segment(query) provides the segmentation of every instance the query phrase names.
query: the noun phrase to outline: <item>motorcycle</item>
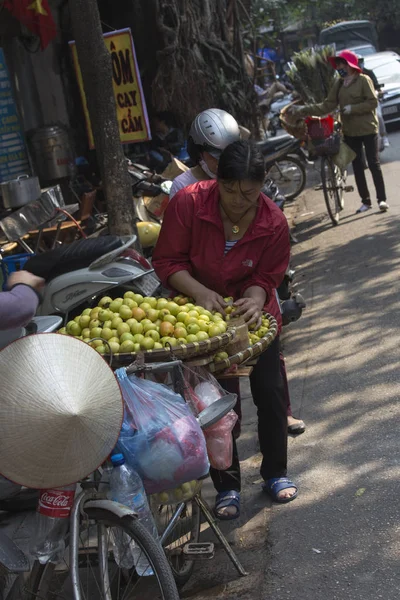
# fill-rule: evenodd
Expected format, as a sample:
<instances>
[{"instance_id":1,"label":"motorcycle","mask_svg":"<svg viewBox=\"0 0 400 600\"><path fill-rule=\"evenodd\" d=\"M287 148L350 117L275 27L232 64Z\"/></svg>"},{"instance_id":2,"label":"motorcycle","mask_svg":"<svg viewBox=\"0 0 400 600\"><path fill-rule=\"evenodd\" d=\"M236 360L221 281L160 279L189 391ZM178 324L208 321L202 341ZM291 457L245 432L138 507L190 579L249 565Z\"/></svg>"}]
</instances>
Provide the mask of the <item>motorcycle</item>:
<instances>
[{"instance_id":1,"label":"motorcycle","mask_svg":"<svg viewBox=\"0 0 400 600\"><path fill-rule=\"evenodd\" d=\"M75 241L68 245L59 247L44 254L34 256L27 261L24 267L27 271L45 279L46 283L42 296L42 301L37 314L41 316L56 314L62 316L64 321L68 320L68 315L84 303L88 304L99 295L116 288L132 289L146 296L152 296L161 285L151 265L133 246L136 241L136 236L124 237L108 235L95 238Z\"/></svg>"},{"instance_id":2,"label":"motorcycle","mask_svg":"<svg viewBox=\"0 0 400 600\"><path fill-rule=\"evenodd\" d=\"M293 101L292 94L285 94L282 92L278 92L275 96L270 106L269 111L267 115L268 123L268 131L272 137L276 137L277 133L281 126L280 121L280 114L281 110Z\"/></svg>"},{"instance_id":3,"label":"motorcycle","mask_svg":"<svg viewBox=\"0 0 400 600\"><path fill-rule=\"evenodd\" d=\"M286 198L286 200L292 200L298 196L304 189L306 182L306 169L304 164L307 160L307 156L302 146L301 141L288 134L263 141L258 143L259 148L266 158L266 175L277 184L281 192Z\"/></svg>"}]
</instances>

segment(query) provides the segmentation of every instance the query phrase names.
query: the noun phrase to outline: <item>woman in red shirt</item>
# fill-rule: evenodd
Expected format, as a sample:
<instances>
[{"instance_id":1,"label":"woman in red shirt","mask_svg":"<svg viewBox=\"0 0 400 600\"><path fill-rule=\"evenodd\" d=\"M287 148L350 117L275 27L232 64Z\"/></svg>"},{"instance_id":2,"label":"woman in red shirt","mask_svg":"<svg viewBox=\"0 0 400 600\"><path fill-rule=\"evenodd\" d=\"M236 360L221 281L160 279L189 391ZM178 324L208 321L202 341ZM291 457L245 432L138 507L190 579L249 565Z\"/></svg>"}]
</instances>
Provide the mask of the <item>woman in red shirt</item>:
<instances>
[{"instance_id":1,"label":"woman in red shirt","mask_svg":"<svg viewBox=\"0 0 400 600\"><path fill-rule=\"evenodd\" d=\"M168 205L157 245L153 257L153 267L165 286L195 299L196 303L210 310L222 311L225 307L224 296L234 296L238 314L243 315L248 324L260 325L262 310L266 310L275 317L281 328L281 315L275 292L282 280L289 262L290 246L287 221L278 207L261 192L265 176L264 158L252 142L238 141L228 145L219 160L217 181L201 181L178 192ZM260 357L250 377L252 396L258 412L258 432L262 457L261 474L264 480L263 488L276 502L283 503L293 500L297 495L297 487L286 477L287 455L287 429L286 406L279 360L279 338ZM229 519L239 516L240 471L237 452L234 444L233 465L226 471L210 470L217 493L216 513L220 518Z\"/></svg>"}]
</instances>

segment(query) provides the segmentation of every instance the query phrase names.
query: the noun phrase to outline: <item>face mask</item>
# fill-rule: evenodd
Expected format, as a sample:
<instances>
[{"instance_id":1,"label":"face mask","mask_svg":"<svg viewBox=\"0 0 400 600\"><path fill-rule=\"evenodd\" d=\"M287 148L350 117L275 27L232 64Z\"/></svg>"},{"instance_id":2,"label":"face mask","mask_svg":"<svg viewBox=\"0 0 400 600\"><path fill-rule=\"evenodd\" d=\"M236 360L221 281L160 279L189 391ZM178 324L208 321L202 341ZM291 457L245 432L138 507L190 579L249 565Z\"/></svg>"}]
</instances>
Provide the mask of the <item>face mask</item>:
<instances>
[{"instance_id":1,"label":"face mask","mask_svg":"<svg viewBox=\"0 0 400 600\"><path fill-rule=\"evenodd\" d=\"M199 163L204 172L212 179L215 179L216 177L216 173L214 173L210 170L205 161L201 159Z\"/></svg>"},{"instance_id":2,"label":"face mask","mask_svg":"<svg viewBox=\"0 0 400 600\"><path fill-rule=\"evenodd\" d=\"M337 71L340 76L340 77L345 78L348 74L346 70L344 69L338 69Z\"/></svg>"}]
</instances>

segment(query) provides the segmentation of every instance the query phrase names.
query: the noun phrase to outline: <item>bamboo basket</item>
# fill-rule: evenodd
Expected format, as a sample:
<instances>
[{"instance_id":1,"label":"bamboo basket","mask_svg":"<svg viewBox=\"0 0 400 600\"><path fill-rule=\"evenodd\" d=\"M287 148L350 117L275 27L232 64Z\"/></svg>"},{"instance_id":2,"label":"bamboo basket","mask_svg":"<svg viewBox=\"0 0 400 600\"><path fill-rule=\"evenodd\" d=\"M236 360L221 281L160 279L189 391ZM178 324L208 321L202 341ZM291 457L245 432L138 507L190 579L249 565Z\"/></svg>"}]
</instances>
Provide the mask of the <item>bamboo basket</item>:
<instances>
[{"instance_id":1,"label":"bamboo basket","mask_svg":"<svg viewBox=\"0 0 400 600\"><path fill-rule=\"evenodd\" d=\"M297 99L283 108L280 113L280 120L283 128L291 135L303 141L307 140L307 127L304 118L293 115L291 117L288 113L288 109L292 106L298 103Z\"/></svg>"},{"instance_id":2,"label":"bamboo basket","mask_svg":"<svg viewBox=\"0 0 400 600\"><path fill-rule=\"evenodd\" d=\"M273 316L265 312L265 314L270 323L269 329L267 334L252 346L248 346L247 348L236 353L221 361L211 363L207 368L213 373L218 373L226 370L235 365L243 364L244 363L251 359L257 358L261 354L270 346L276 337L278 332L278 326L277 322Z\"/></svg>"}]
</instances>

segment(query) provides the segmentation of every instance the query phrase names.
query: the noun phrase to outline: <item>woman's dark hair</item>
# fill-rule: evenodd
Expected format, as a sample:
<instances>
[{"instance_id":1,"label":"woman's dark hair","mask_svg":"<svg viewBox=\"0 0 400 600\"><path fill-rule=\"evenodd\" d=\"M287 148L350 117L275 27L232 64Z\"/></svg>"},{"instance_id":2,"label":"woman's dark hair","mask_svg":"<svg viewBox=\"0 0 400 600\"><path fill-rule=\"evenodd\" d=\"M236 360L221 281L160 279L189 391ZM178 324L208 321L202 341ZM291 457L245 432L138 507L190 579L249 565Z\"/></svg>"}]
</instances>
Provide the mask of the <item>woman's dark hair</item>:
<instances>
[{"instance_id":1,"label":"woman's dark hair","mask_svg":"<svg viewBox=\"0 0 400 600\"><path fill-rule=\"evenodd\" d=\"M247 180L263 182L265 178L265 162L262 153L254 142L246 140L239 140L228 145L223 151L219 160L218 169L218 179L226 181L240 181Z\"/></svg>"}]
</instances>

